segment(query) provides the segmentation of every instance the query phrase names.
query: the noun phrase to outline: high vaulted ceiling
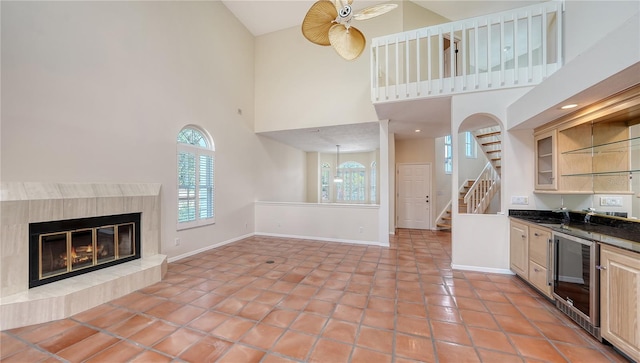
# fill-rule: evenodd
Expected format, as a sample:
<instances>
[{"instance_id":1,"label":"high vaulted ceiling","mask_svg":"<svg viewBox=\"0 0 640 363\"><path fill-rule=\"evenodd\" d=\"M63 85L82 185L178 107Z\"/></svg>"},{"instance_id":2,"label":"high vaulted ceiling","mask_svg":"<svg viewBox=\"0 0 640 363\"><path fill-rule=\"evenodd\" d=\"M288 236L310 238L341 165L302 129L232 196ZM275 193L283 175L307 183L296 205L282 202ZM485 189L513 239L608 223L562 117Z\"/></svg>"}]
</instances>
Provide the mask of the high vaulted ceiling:
<instances>
[{"instance_id":1,"label":"high vaulted ceiling","mask_svg":"<svg viewBox=\"0 0 640 363\"><path fill-rule=\"evenodd\" d=\"M315 0L221 0L226 6L245 26L255 37L279 30L300 25L306 13ZM528 1L524 0L498 1L472 0L401 0L410 1L453 21L498 12L545 1L545 0ZM366 7L390 1L364 0L354 0L352 6L356 11Z\"/></svg>"},{"instance_id":2,"label":"high vaulted ceiling","mask_svg":"<svg viewBox=\"0 0 640 363\"><path fill-rule=\"evenodd\" d=\"M379 142L377 122L356 124L262 133L260 134L302 150L307 151L334 152L337 144L342 145L341 150L345 152L370 151L376 148ZM392 104L379 107L380 117L390 119L389 130L399 138L439 137L450 133L449 126L450 115L449 98L445 97L424 102L405 102L399 107ZM225 5L254 36L259 36L283 29L300 26L305 15L315 0L221 0ZM500 1L470 0L412 0L410 1L453 21L494 13L545 1L547 0L522 0ZM352 4L355 11L374 5L391 1L354 0ZM429 108L430 120L423 120L425 107ZM422 132L415 132L418 128Z\"/></svg>"}]
</instances>

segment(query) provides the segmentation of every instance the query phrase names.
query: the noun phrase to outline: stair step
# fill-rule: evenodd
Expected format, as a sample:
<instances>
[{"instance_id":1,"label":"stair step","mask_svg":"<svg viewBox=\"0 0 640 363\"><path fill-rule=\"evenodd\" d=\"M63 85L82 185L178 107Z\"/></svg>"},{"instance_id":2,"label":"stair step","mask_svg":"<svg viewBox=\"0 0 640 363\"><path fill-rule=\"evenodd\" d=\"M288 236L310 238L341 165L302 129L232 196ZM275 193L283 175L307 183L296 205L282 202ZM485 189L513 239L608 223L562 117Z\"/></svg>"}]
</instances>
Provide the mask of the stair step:
<instances>
[{"instance_id":1,"label":"stair step","mask_svg":"<svg viewBox=\"0 0 640 363\"><path fill-rule=\"evenodd\" d=\"M447 220L448 221L452 220L452 217L442 217L442 220Z\"/></svg>"},{"instance_id":2,"label":"stair step","mask_svg":"<svg viewBox=\"0 0 640 363\"><path fill-rule=\"evenodd\" d=\"M500 158L492 158L491 161L499 161L502 159Z\"/></svg>"},{"instance_id":3,"label":"stair step","mask_svg":"<svg viewBox=\"0 0 640 363\"><path fill-rule=\"evenodd\" d=\"M495 150L491 150L485 152L488 154L493 153L497 153L501 152L501 149L497 149Z\"/></svg>"},{"instance_id":4,"label":"stair step","mask_svg":"<svg viewBox=\"0 0 640 363\"><path fill-rule=\"evenodd\" d=\"M441 224L437 224L437 227L447 229L451 229L451 225Z\"/></svg>"},{"instance_id":5,"label":"stair step","mask_svg":"<svg viewBox=\"0 0 640 363\"><path fill-rule=\"evenodd\" d=\"M476 135L477 138L481 138L493 136L499 135L502 133L499 131L493 131L495 132L491 132L483 134Z\"/></svg>"},{"instance_id":6,"label":"stair step","mask_svg":"<svg viewBox=\"0 0 640 363\"><path fill-rule=\"evenodd\" d=\"M500 141L491 141L493 142L482 143L482 146L494 145L499 144L502 142Z\"/></svg>"}]
</instances>

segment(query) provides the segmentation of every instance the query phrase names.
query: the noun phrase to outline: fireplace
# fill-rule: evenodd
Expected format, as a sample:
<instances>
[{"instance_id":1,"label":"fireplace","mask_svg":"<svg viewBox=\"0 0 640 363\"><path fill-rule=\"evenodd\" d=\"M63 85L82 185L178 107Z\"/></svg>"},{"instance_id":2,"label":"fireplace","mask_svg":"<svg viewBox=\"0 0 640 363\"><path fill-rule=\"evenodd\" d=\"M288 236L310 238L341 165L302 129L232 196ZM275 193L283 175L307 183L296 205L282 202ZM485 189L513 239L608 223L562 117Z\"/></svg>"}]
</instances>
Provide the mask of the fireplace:
<instances>
[{"instance_id":1,"label":"fireplace","mask_svg":"<svg viewBox=\"0 0 640 363\"><path fill-rule=\"evenodd\" d=\"M34 223L29 223L29 288L31 288L67 278L140 258L140 213L130 213L117 215Z\"/></svg>"}]
</instances>

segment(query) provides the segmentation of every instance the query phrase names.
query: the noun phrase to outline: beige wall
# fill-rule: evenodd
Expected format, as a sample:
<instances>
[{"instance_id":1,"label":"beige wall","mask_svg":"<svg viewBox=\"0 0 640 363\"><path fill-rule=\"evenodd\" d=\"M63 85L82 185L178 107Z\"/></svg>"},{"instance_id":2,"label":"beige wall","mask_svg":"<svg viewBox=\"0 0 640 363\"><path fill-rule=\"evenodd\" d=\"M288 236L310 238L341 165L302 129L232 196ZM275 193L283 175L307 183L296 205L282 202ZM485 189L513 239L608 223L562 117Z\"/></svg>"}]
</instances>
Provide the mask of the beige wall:
<instances>
[{"instance_id":1,"label":"beige wall","mask_svg":"<svg viewBox=\"0 0 640 363\"><path fill-rule=\"evenodd\" d=\"M403 16L403 31L411 30L449 22L450 20L442 16L424 8L412 2L405 1L402 8Z\"/></svg>"},{"instance_id":2,"label":"beige wall","mask_svg":"<svg viewBox=\"0 0 640 363\"><path fill-rule=\"evenodd\" d=\"M435 140L432 138L420 138L418 139L396 139L395 145L396 155L396 163L433 163L435 159Z\"/></svg>"},{"instance_id":3,"label":"beige wall","mask_svg":"<svg viewBox=\"0 0 640 363\"><path fill-rule=\"evenodd\" d=\"M378 121L370 96L370 57L368 47L358 59L346 62L331 48L316 45L303 38L299 26L256 37L255 56L255 88L256 110L255 131L260 132ZM367 39L386 34L402 31L402 11L392 11L383 16L359 22L354 22L354 26L363 32Z\"/></svg>"},{"instance_id":4,"label":"beige wall","mask_svg":"<svg viewBox=\"0 0 640 363\"><path fill-rule=\"evenodd\" d=\"M306 152L306 171L307 169L306 178L306 202L311 203L318 203L320 200L320 170L321 166L320 159L320 154L317 152Z\"/></svg>"},{"instance_id":5,"label":"beige wall","mask_svg":"<svg viewBox=\"0 0 640 363\"><path fill-rule=\"evenodd\" d=\"M254 38L219 1L209 2L3 2L1 15L2 49L1 173L3 182L23 182L162 183L161 252L173 257L253 232L254 209L253 203L257 195L279 196L285 194L303 200L305 183L285 185L279 176L291 176L296 182L304 180L304 153L260 140L253 132L254 108ZM209 131L214 139L216 151L216 225L176 232L176 134L186 124L197 124ZM175 237L181 237L181 246L175 246Z\"/></svg>"}]
</instances>

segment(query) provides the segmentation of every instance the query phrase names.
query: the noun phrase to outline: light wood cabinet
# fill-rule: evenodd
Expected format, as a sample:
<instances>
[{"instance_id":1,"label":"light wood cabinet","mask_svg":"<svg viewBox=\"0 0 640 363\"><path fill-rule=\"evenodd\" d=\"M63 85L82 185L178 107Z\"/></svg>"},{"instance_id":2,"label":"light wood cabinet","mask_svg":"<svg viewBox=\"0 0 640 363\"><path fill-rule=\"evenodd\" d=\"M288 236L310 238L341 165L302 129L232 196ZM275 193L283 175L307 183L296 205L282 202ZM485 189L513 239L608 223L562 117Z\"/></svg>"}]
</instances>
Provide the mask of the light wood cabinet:
<instances>
[{"instance_id":1,"label":"light wood cabinet","mask_svg":"<svg viewBox=\"0 0 640 363\"><path fill-rule=\"evenodd\" d=\"M529 226L529 279L532 284L548 297L552 297L552 293L551 278L550 274L552 269L550 259L552 255L551 246L551 233L549 229L533 226Z\"/></svg>"},{"instance_id":2,"label":"light wood cabinet","mask_svg":"<svg viewBox=\"0 0 640 363\"><path fill-rule=\"evenodd\" d=\"M601 245L601 264L600 277L601 299L601 336L635 360L640 362L640 254L607 245Z\"/></svg>"},{"instance_id":3,"label":"light wood cabinet","mask_svg":"<svg viewBox=\"0 0 640 363\"><path fill-rule=\"evenodd\" d=\"M535 150L535 190L540 193L579 194L634 194L629 175L640 170L632 155L640 143L640 138L633 136L632 128L640 123L635 115L640 111L640 86L635 86L624 91L576 111L536 129L534 134Z\"/></svg>"},{"instance_id":4,"label":"light wood cabinet","mask_svg":"<svg viewBox=\"0 0 640 363\"><path fill-rule=\"evenodd\" d=\"M512 219L510 222L510 266L511 270L524 279L546 296L552 299L552 290L550 282L551 264L550 255L551 257L551 231L546 228Z\"/></svg>"},{"instance_id":5,"label":"light wood cabinet","mask_svg":"<svg viewBox=\"0 0 640 363\"><path fill-rule=\"evenodd\" d=\"M557 190L557 164L556 160L557 156L556 130L552 130L536 136L535 137L535 189L540 190Z\"/></svg>"},{"instance_id":6,"label":"light wood cabinet","mask_svg":"<svg viewBox=\"0 0 640 363\"><path fill-rule=\"evenodd\" d=\"M512 220L510 224L510 266L513 272L519 275L525 279L528 279L528 271L529 273L528 264L528 227L526 224L518 222Z\"/></svg>"}]
</instances>

